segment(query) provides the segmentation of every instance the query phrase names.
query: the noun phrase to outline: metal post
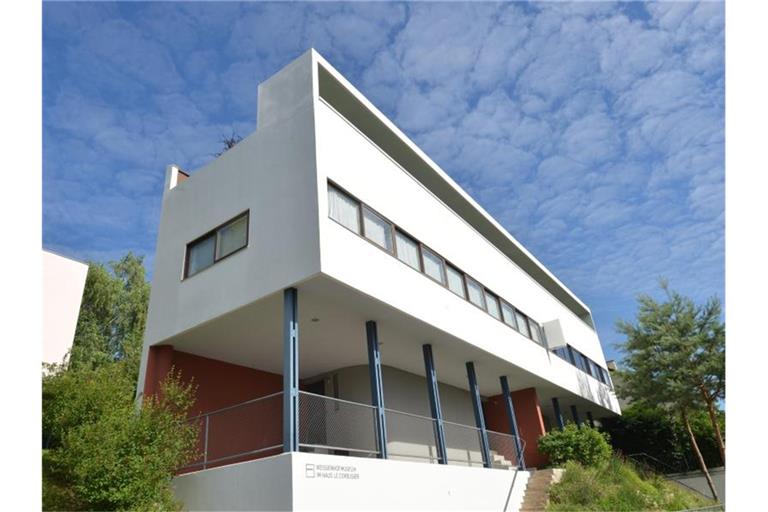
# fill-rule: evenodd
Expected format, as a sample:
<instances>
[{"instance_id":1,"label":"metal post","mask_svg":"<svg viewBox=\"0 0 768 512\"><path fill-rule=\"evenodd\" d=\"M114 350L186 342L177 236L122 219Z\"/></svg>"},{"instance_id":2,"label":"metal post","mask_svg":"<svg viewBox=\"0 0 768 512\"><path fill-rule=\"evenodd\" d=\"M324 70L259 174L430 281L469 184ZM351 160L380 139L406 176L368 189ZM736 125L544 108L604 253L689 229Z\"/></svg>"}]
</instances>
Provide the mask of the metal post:
<instances>
[{"instance_id":1,"label":"metal post","mask_svg":"<svg viewBox=\"0 0 768 512\"><path fill-rule=\"evenodd\" d=\"M298 330L297 289L288 287L284 292L283 355L283 452L291 452L298 451L298 432L299 428L298 405Z\"/></svg>"},{"instance_id":2,"label":"metal post","mask_svg":"<svg viewBox=\"0 0 768 512\"><path fill-rule=\"evenodd\" d=\"M430 405L431 413L432 417L435 421L435 434L436 446L438 454L438 462L441 464L447 464L447 454L445 438L445 434L438 387L438 382L434 365L431 344L423 344L423 353Z\"/></svg>"},{"instance_id":3,"label":"metal post","mask_svg":"<svg viewBox=\"0 0 768 512\"><path fill-rule=\"evenodd\" d=\"M589 425L591 428L595 428L595 425L593 417L591 412L589 411L588 410L586 414L588 421Z\"/></svg>"},{"instance_id":4,"label":"metal post","mask_svg":"<svg viewBox=\"0 0 768 512\"><path fill-rule=\"evenodd\" d=\"M204 443L204 454L203 469L206 469L207 465L208 453L209 426L209 420L210 416L206 414L205 418Z\"/></svg>"},{"instance_id":5,"label":"metal post","mask_svg":"<svg viewBox=\"0 0 768 512\"><path fill-rule=\"evenodd\" d=\"M382 375L381 374L381 360L377 330L377 326L375 321L368 321L366 324L366 329L371 387L372 403L375 409L376 421L376 432L375 432L379 458L387 459L387 444L386 422L384 405Z\"/></svg>"},{"instance_id":6,"label":"metal post","mask_svg":"<svg viewBox=\"0 0 768 512\"><path fill-rule=\"evenodd\" d=\"M467 362L466 367L476 423L480 436L481 453L482 453L484 467L491 468L491 462L488 438L482 409L482 405L473 362Z\"/></svg>"},{"instance_id":7,"label":"metal post","mask_svg":"<svg viewBox=\"0 0 768 512\"><path fill-rule=\"evenodd\" d=\"M516 419L516 415L511 397L511 392L509 386L507 376L501 376L500 381L504 398L508 419L510 426L510 432L514 437L515 446L518 460L518 466L521 470L525 470L524 454L523 453L521 440L520 440L518 427Z\"/></svg>"},{"instance_id":8,"label":"metal post","mask_svg":"<svg viewBox=\"0 0 768 512\"><path fill-rule=\"evenodd\" d=\"M552 401L556 423L559 429L564 429L564 420L562 415L560 409L558 398L554 397L553 396Z\"/></svg>"},{"instance_id":9,"label":"metal post","mask_svg":"<svg viewBox=\"0 0 768 512\"><path fill-rule=\"evenodd\" d=\"M570 409L571 407L571 413L574 421L577 426L581 425L581 423L576 406L571 404Z\"/></svg>"}]
</instances>

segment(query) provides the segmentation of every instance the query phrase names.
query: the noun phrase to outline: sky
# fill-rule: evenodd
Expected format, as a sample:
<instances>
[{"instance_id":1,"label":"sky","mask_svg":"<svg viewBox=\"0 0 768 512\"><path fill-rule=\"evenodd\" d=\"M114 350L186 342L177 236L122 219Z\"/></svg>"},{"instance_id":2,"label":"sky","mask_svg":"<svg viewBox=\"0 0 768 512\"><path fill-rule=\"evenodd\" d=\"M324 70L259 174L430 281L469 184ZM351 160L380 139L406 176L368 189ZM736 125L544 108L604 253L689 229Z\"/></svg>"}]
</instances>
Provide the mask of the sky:
<instances>
[{"instance_id":1,"label":"sky","mask_svg":"<svg viewBox=\"0 0 768 512\"><path fill-rule=\"evenodd\" d=\"M72 3L46 2L43 7L43 246L76 259L107 262L132 251L143 256L151 274L166 164L175 163L192 172L213 159L223 137L235 133L245 136L256 129L256 86L311 47L317 50L590 307L608 359L618 357L616 319L634 319L637 293L659 294L658 279L666 276L672 288L699 301L724 294L724 3L631 3Z\"/></svg>"}]
</instances>

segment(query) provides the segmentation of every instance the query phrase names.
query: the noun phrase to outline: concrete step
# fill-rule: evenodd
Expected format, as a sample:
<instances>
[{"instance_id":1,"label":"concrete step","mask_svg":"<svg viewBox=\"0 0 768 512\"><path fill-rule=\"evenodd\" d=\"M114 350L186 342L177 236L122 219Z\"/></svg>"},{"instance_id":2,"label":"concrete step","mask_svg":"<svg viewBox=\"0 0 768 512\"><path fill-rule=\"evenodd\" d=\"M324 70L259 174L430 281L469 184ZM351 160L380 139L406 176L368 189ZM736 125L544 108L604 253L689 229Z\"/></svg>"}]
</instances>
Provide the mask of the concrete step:
<instances>
[{"instance_id":1,"label":"concrete step","mask_svg":"<svg viewBox=\"0 0 768 512\"><path fill-rule=\"evenodd\" d=\"M550 486L562 478L562 470L556 469L547 469L545 470L536 470L529 478L520 511L522 512L543 511L549 503L548 491Z\"/></svg>"}]
</instances>

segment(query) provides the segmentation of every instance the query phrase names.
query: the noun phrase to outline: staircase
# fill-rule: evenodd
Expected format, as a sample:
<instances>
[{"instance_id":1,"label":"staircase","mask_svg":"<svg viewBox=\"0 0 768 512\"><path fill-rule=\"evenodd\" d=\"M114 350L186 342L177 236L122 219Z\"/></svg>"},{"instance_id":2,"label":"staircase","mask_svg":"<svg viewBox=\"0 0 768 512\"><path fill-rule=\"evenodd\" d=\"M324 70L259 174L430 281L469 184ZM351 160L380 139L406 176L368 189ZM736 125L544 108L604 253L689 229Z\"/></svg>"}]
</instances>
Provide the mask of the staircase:
<instances>
[{"instance_id":1,"label":"staircase","mask_svg":"<svg viewBox=\"0 0 768 512\"><path fill-rule=\"evenodd\" d=\"M497 451L490 450L491 459L493 467L498 468L513 469L517 469L517 466L507 459L502 455L496 452Z\"/></svg>"},{"instance_id":2,"label":"staircase","mask_svg":"<svg viewBox=\"0 0 768 512\"><path fill-rule=\"evenodd\" d=\"M535 470L528 480L520 512L539 512L544 511L549 501L548 494L549 487L554 483L558 482L562 477L563 469L547 469L543 470Z\"/></svg>"}]
</instances>

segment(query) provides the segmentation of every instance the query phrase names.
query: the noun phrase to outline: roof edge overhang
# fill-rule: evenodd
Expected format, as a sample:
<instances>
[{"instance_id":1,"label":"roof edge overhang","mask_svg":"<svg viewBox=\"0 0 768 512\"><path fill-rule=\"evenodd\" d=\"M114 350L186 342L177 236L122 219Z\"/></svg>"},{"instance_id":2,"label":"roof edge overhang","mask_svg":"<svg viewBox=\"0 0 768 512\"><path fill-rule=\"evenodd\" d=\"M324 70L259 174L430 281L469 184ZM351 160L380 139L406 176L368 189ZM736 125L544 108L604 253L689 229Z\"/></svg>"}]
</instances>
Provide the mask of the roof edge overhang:
<instances>
[{"instance_id":1,"label":"roof edge overhang","mask_svg":"<svg viewBox=\"0 0 768 512\"><path fill-rule=\"evenodd\" d=\"M320 55L312 49L317 64L318 96L344 117L415 179L472 227L567 308L594 330L590 309L470 196L449 176Z\"/></svg>"}]
</instances>

